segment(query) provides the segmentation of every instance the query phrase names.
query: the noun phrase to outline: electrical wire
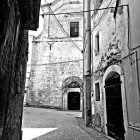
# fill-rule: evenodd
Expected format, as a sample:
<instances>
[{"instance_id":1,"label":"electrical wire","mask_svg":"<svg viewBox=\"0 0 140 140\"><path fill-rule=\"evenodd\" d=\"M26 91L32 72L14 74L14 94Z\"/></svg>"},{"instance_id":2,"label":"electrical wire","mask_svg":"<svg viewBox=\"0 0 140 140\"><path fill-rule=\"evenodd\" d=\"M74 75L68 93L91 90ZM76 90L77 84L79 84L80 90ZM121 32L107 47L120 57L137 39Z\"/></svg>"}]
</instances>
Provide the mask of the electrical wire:
<instances>
[{"instance_id":1,"label":"electrical wire","mask_svg":"<svg viewBox=\"0 0 140 140\"><path fill-rule=\"evenodd\" d=\"M49 12L50 14L53 13L52 15L53 15L55 20L63 32L64 33L65 33L70 41L74 46L75 47L81 52L83 51L75 44L75 43L70 37L68 33L66 31L63 26L55 15L50 6L49 7Z\"/></svg>"},{"instance_id":2,"label":"electrical wire","mask_svg":"<svg viewBox=\"0 0 140 140\"><path fill-rule=\"evenodd\" d=\"M95 29L97 27L105 15L106 15L107 11L104 11L100 17L98 21L94 27ZM108 8L104 10L106 10L111 9L109 7L112 2L112 0L111 0L107 6L106 8ZM115 7L114 6L114 8L115 8Z\"/></svg>"},{"instance_id":3,"label":"electrical wire","mask_svg":"<svg viewBox=\"0 0 140 140\"><path fill-rule=\"evenodd\" d=\"M78 14L88 12L90 12L94 11L92 12L99 10L97 11L109 9L116 8L116 7L106 7L104 8L99 8L85 11L71 12L67 12L63 13L65 12L59 13L49 13L49 12L41 14L42 15L56 15L69 14ZM123 6L128 6L128 4L124 5L119 5L118 7L123 7L121 6L125 7Z\"/></svg>"}]
</instances>

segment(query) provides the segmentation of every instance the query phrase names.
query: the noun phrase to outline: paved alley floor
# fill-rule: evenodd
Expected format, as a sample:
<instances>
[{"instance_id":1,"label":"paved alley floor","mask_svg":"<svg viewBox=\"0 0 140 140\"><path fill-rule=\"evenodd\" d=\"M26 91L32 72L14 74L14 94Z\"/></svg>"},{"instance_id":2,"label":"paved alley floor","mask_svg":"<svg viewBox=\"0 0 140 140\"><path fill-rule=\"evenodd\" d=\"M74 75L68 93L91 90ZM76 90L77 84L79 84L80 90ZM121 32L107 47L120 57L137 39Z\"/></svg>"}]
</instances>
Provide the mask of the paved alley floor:
<instances>
[{"instance_id":1,"label":"paved alley floor","mask_svg":"<svg viewBox=\"0 0 140 140\"><path fill-rule=\"evenodd\" d=\"M87 134L83 129L81 129L77 123L76 117L81 117L82 113L80 112L63 111L59 111L50 109L34 108L26 107L24 108L23 117L23 140L97 140Z\"/></svg>"}]
</instances>

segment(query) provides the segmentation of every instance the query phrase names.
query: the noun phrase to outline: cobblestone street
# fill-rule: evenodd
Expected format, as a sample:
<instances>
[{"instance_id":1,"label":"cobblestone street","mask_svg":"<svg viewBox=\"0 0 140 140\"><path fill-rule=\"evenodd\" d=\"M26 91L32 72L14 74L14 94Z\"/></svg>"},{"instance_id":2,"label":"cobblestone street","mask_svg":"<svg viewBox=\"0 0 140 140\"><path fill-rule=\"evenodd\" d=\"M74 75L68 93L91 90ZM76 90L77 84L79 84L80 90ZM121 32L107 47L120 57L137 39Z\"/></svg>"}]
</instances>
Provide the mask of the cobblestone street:
<instances>
[{"instance_id":1,"label":"cobblestone street","mask_svg":"<svg viewBox=\"0 0 140 140\"><path fill-rule=\"evenodd\" d=\"M78 118L81 117L81 112L62 111L59 111L50 109L32 108L26 107L24 108L23 123L23 140L32 140L30 139L39 140L96 140L93 135L91 136L86 132L78 125L76 117ZM99 140L105 140L106 138L99 137Z\"/></svg>"}]
</instances>

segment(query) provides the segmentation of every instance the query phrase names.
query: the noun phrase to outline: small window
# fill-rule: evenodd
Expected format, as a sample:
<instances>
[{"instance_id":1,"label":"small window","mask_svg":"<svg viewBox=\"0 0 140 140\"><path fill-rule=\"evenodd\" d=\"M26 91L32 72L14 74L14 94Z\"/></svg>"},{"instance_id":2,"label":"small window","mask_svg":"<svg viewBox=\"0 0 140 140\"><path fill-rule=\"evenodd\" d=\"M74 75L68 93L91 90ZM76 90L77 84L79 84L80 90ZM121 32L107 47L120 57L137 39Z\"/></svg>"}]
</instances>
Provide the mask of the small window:
<instances>
[{"instance_id":1,"label":"small window","mask_svg":"<svg viewBox=\"0 0 140 140\"><path fill-rule=\"evenodd\" d=\"M100 50L100 42L99 33L97 33L95 37L95 53L98 54Z\"/></svg>"},{"instance_id":2,"label":"small window","mask_svg":"<svg viewBox=\"0 0 140 140\"><path fill-rule=\"evenodd\" d=\"M97 83L95 83L95 91L96 97L96 101L100 101L100 87L99 82Z\"/></svg>"},{"instance_id":3,"label":"small window","mask_svg":"<svg viewBox=\"0 0 140 140\"><path fill-rule=\"evenodd\" d=\"M71 22L70 25L70 37L78 37L79 35L79 22Z\"/></svg>"}]
</instances>

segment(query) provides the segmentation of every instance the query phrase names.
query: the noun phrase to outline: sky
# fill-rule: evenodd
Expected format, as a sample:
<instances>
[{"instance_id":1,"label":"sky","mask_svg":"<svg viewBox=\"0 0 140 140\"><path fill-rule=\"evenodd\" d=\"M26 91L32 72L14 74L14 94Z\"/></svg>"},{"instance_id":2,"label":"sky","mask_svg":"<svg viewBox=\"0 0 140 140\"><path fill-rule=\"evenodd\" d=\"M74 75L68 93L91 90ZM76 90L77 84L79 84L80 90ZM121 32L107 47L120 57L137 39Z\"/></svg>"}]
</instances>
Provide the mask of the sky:
<instances>
[{"instance_id":1,"label":"sky","mask_svg":"<svg viewBox=\"0 0 140 140\"><path fill-rule=\"evenodd\" d=\"M41 4L44 4L53 2L55 0L41 0Z\"/></svg>"}]
</instances>

